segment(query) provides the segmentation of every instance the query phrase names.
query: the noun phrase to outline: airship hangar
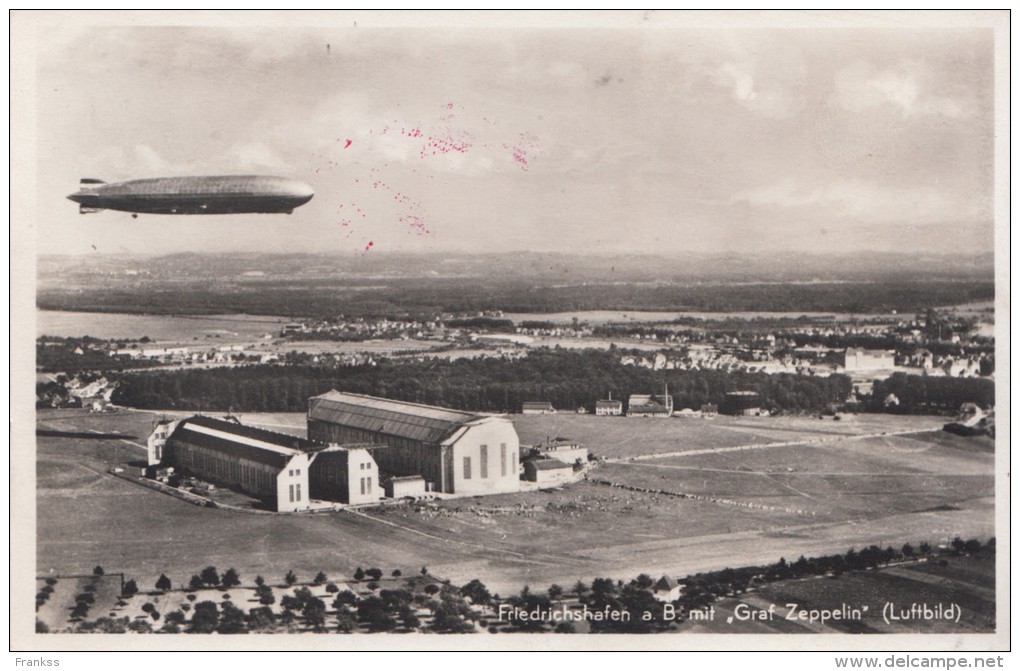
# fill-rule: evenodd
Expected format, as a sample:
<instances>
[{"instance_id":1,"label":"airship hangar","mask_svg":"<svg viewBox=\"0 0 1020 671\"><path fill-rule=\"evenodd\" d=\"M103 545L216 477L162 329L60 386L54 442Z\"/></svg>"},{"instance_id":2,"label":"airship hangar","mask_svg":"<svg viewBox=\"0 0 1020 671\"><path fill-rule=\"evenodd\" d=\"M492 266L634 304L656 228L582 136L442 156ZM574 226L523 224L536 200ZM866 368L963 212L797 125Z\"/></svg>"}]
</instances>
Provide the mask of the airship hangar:
<instances>
[{"instance_id":1,"label":"airship hangar","mask_svg":"<svg viewBox=\"0 0 1020 671\"><path fill-rule=\"evenodd\" d=\"M80 213L85 214L109 209L130 212L135 216L140 213L151 214L189 214L292 213L294 209L310 201L315 193L308 185L292 179L273 176L247 175L150 178L109 183L97 179L82 178L79 191L67 197L78 204Z\"/></svg>"}]
</instances>

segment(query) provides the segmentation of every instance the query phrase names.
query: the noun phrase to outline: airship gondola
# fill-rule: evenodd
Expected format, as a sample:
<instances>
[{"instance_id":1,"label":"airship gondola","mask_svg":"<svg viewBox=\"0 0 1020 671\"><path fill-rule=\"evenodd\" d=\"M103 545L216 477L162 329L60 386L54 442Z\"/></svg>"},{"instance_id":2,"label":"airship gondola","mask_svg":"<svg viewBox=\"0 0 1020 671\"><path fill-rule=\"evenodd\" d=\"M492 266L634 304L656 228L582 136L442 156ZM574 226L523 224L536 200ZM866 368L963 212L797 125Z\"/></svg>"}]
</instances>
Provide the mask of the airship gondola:
<instances>
[{"instance_id":1,"label":"airship gondola","mask_svg":"<svg viewBox=\"0 0 1020 671\"><path fill-rule=\"evenodd\" d=\"M308 202L315 194L310 187L298 181L282 177L251 175L230 176L201 176L140 179L107 184L99 179L83 178L80 182L80 190L67 198L78 203L80 213L85 214L109 209L130 212L136 217L138 213L155 214L189 214L291 213L295 208Z\"/></svg>"}]
</instances>

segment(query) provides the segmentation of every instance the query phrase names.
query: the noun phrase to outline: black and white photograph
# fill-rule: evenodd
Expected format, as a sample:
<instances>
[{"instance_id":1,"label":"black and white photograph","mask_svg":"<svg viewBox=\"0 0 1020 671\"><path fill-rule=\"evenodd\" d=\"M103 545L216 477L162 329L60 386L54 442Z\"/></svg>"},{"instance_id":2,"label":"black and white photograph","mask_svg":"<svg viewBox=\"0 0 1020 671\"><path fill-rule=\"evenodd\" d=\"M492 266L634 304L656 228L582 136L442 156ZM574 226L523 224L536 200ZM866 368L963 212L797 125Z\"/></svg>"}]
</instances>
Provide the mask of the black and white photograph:
<instances>
[{"instance_id":1,"label":"black and white photograph","mask_svg":"<svg viewBox=\"0 0 1020 671\"><path fill-rule=\"evenodd\" d=\"M775 650L888 651L854 658L878 666L929 666L896 653L947 650L985 662L1009 647L1009 11L226 12L14 11L11 16L12 466L11 651L440 649L445 650Z\"/></svg>"}]
</instances>

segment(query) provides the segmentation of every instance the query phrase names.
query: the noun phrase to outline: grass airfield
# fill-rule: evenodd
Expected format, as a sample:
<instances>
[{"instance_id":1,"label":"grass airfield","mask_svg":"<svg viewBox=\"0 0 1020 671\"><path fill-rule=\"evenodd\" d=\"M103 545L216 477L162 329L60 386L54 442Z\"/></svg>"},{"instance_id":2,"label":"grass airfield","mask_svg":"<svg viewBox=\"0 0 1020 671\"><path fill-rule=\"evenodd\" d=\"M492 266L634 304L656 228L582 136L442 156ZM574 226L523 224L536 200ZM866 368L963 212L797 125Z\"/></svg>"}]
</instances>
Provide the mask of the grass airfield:
<instances>
[{"instance_id":1,"label":"grass airfield","mask_svg":"<svg viewBox=\"0 0 1020 671\"><path fill-rule=\"evenodd\" d=\"M462 584L477 577L498 593L607 576L628 580L639 573L676 575L835 552L873 544L884 546L994 535L993 479L994 445L990 439L957 437L935 430L944 420L937 418L862 415L837 422L803 417L644 420L571 415L515 416L515 422L524 444L559 436L583 441L593 453L608 459L589 475L620 486L583 482L558 490L453 500L426 506L395 506L354 513L267 515L201 508L110 475L111 468L140 468L154 413L129 411L93 416L77 410L47 410L38 412L36 459L37 525L37 573L88 573L98 564L150 584L164 572L178 585L209 564L279 581L289 569L304 577L322 570L332 576L351 575L357 566L416 572L425 564L432 574ZM241 415L244 422L300 433L303 414Z\"/></svg>"}]
</instances>

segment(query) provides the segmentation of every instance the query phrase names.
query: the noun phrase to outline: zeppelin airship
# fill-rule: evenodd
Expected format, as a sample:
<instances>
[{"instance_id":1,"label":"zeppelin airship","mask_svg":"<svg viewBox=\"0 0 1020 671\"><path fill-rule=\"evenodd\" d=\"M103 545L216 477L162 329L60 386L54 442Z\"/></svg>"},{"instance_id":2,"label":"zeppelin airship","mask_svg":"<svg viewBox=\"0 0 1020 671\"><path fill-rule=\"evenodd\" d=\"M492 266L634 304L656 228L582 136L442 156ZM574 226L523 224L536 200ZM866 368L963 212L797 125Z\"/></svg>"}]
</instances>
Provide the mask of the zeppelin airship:
<instances>
[{"instance_id":1,"label":"zeppelin airship","mask_svg":"<svg viewBox=\"0 0 1020 671\"><path fill-rule=\"evenodd\" d=\"M310 187L292 179L271 176L240 175L236 176L199 176L141 179L112 183L90 178L81 178L79 191L67 197L78 204L82 215L107 209L131 212L135 218L139 213L156 214L190 214L289 213L311 200L314 194Z\"/></svg>"}]
</instances>

